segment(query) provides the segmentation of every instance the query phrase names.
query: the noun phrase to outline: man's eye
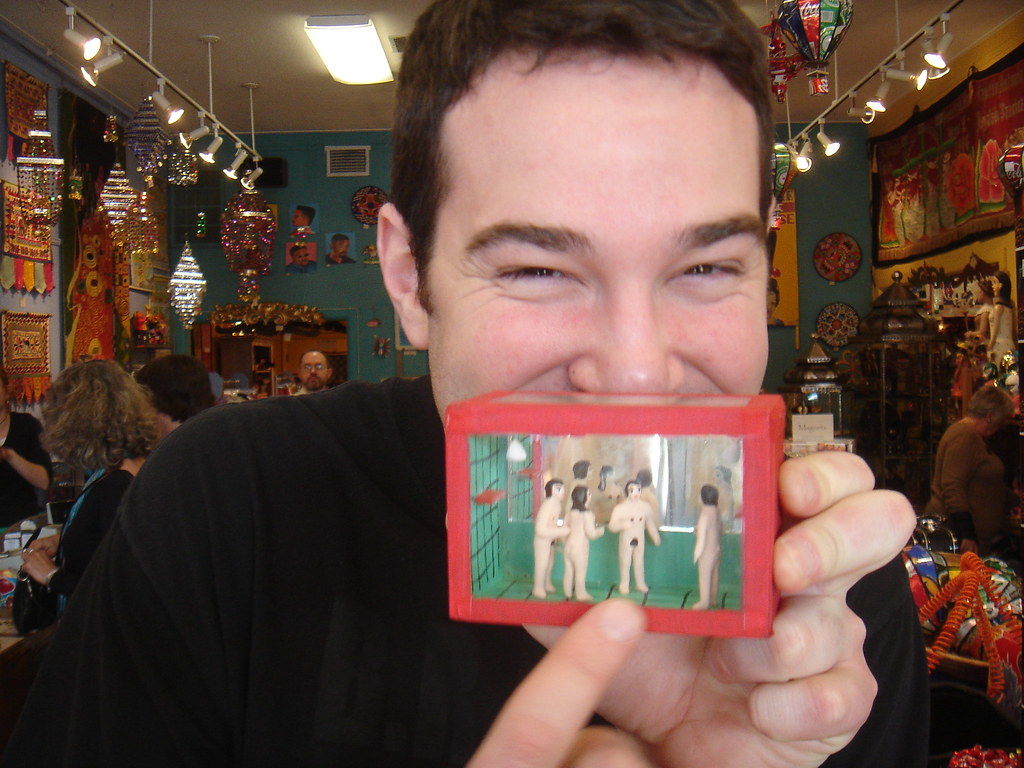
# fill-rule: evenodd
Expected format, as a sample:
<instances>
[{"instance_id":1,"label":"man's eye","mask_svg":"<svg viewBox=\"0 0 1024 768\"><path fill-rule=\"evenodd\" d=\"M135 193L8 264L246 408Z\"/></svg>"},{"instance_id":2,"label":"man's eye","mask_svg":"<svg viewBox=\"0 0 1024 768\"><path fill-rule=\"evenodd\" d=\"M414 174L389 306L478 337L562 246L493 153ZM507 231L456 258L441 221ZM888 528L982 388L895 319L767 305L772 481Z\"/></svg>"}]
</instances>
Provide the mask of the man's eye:
<instances>
[{"instance_id":1,"label":"man's eye","mask_svg":"<svg viewBox=\"0 0 1024 768\"><path fill-rule=\"evenodd\" d=\"M716 271L717 267L711 264L699 264L687 270L687 274L701 275L712 274Z\"/></svg>"},{"instance_id":2,"label":"man's eye","mask_svg":"<svg viewBox=\"0 0 1024 768\"><path fill-rule=\"evenodd\" d=\"M561 277L565 275L561 271L549 268L539 267L524 267L504 270L499 274L503 278L513 279L528 278L544 278Z\"/></svg>"}]
</instances>

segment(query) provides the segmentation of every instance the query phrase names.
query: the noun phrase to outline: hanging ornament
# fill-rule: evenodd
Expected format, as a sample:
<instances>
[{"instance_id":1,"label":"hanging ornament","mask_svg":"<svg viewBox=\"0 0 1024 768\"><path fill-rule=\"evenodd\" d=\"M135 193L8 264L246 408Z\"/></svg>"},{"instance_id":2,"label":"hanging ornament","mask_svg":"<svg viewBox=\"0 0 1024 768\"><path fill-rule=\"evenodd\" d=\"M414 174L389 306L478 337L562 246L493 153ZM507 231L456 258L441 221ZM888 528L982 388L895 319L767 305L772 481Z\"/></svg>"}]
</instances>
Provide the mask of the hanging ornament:
<instances>
[{"instance_id":1,"label":"hanging ornament","mask_svg":"<svg viewBox=\"0 0 1024 768\"><path fill-rule=\"evenodd\" d=\"M997 174L1011 197L1015 197L1021 190L1024 179L1024 166L1022 166L1022 150L1024 150L1024 144L1017 144L1010 147L997 159Z\"/></svg>"},{"instance_id":2,"label":"hanging ornament","mask_svg":"<svg viewBox=\"0 0 1024 768\"><path fill-rule=\"evenodd\" d=\"M79 201L83 198L84 180L80 173L75 168L68 179L67 188L67 197L72 200Z\"/></svg>"},{"instance_id":3,"label":"hanging ornament","mask_svg":"<svg viewBox=\"0 0 1024 768\"><path fill-rule=\"evenodd\" d=\"M363 248L361 252L364 257L363 262L364 265L379 265L380 263L376 245L374 244L370 244Z\"/></svg>"},{"instance_id":4,"label":"hanging ornament","mask_svg":"<svg viewBox=\"0 0 1024 768\"><path fill-rule=\"evenodd\" d=\"M781 103L785 101L789 81L803 68L804 60L800 55L788 55L781 26L773 12L769 25L759 28L769 39L768 65L771 87L777 101Z\"/></svg>"},{"instance_id":5,"label":"hanging ornament","mask_svg":"<svg viewBox=\"0 0 1024 768\"><path fill-rule=\"evenodd\" d=\"M259 285L258 276L254 270L247 270L240 274L238 292L239 297L244 304L255 305L259 303Z\"/></svg>"},{"instance_id":6,"label":"hanging ornament","mask_svg":"<svg viewBox=\"0 0 1024 768\"><path fill-rule=\"evenodd\" d=\"M388 194L382 189L375 186L366 186L357 190L353 195L351 205L352 212L357 221L362 224L364 229L376 224L380 209L388 202Z\"/></svg>"},{"instance_id":7,"label":"hanging ornament","mask_svg":"<svg viewBox=\"0 0 1024 768\"><path fill-rule=\"evenodd\" d=\"M776 229L782 226L781 209L782 200L796 173L796 155L787 144L778 142L773 145L770 166L774 203L771 219L771 226Z\"/></svg>"},{"instance_id":8,"label":"hanging ornament","mask_svg":"<svg viewBox=\"0 0 1024 768\"><path fill-rule=\"evenodd\" d=\"M180 186L188 186L195 185L198 181L199 174L198 157L191 149L182 146L180 142L171 142L172 149L168 161L168 182L173 185Z\"/></svg>"},{"instance_id":9,"label":"hanging ornament","mask_svg":"<svg viewBox=\"0 0 1024 768\"><path fill-rule=\"evenodd\" d=\"M383 358L387 356L390 350L391 340L388 338L375 336L373 338L373 354L378 357Z\"/></svg>"},{"instance_id":10,"label":"hanging ornament","mask_svg":"<svg viewBox=\"0 0 1024 768\"><path fill-rule=\"evenodd\" d=\"M33 126L29 132L24 155L16 158L18 184L23 199L26 222L32 230L47 229L56 224L61 212L64 171L64 161L55 155L51 133L47 129L47 118L45 110L35 110ZM40 233L37 239L43 239L47 233Z\"/></svg>"},{"instance_id":11,"label":"hanging ornament","mask_svg":"<svg viewBox=\"0 0 1024 768\"><path fill-rule=\"evenodd\" d=\"M828 61L841 42L852 20L852 0L782 0L778 10L778 19L784 35L805 60L808 69L809 89L812 95L828 94L831 90L826 69Z\"/></svg>"},{"instance_id":12,"label":"hanging ornament","mask_svg":"<svg viewBox=\"0 0 1024 768\"><path fill-rule=\"evenodd\" d=\"M253 280L258 276L269 274L271 252L275 237L277 225L268 203L261 193L255 190L242 189L232 197L223 215L221 225L221 240L229 268L243 279L239 287L239 295L253 290L245 281Z\"/></svg>"},{"instance_id":13,"label":"hanging ornament","mask_svg":"<svg viewBox=\"0 0 1024 768\"><path fill-rule=\"evenodd\" d=\"M146 274L158 255L160 231L158 213L154 210L147 191L141 191L127 211L125 226L125 245L132 262L141 274Z\"/></svg>"},{"instance_id":14,"label":"hanging ornament","mask_svg":"<svg viewBox=\"0 0 1024 768\"><path fill-rule=\"evenodd\" d=\"M103 137L103 142L113 143L117 142L121 137L120 128L114 115L109 115L106 119Z\"/></svg>"},{"instance_id":15,"label":"hanging ornament","mask_svg":"<svg viewBox=\"0 0 1024 768\"><path fill-rule=\"evenodd\" d=\"M152 186L153 178L163 164L168 140L167 136L163 131L151 97L147 96L142 101L138 110L129 122L125 133L126 143L136 160L137 170L146 181L148 186Z\"/></svg>"},{"instance_id":16,"label":"hanging ornament","mask_svg":"<svg viewBox=\"0 0 1024 768\"><path fill-rule=\"evenodd\" d=\"M125 172L118 162L114 164L99 196L99 208L105 214L115 244L121 246L125 245L126 239L125 226L130 206L135 202L137 196L135 191L129 183Z\"/></svg>"},{"instance_id":17,"label":"hanging ornament","mask_svg":"<svg viewBox=\"0 0 1024 768\"><path fill-rule=\"evenodd\" d=\"M177 313L185 329L190 329L201 310L202 301L206 290L207 282L186 241L181 258L170 280L171 296L171 305Z\"/></svg>"},{"instance_id":18,"label":"hanging ornament","mask_svg":"<svg viewBox=\"0 0 1024 768\"><path fill-rule=\"evenodd\" d=\"M197 212L195 233L197 238L205 238L206 234L207 234L208 224L207 218L205 212Z\"/></svg>"}]
</instances>

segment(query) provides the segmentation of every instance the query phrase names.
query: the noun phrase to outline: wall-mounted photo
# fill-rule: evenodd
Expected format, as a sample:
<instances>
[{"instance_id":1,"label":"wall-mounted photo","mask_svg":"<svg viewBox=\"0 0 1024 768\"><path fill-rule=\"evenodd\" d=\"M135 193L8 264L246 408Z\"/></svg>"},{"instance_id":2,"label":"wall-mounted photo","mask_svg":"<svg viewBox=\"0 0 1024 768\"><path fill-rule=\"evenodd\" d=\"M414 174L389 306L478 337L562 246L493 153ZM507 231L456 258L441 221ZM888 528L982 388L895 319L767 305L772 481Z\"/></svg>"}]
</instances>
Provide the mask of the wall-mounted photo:
<instances>
[{"instance_id":1,"label":"wall-mounted photo","mask_svg":"<svg viewBox=\"0 0 1024 768\"><path fill-rule=\"evenodd\" d=\"M349 254L355 237L352 233L333 233L327 239L327 249L324 256L324 265L329 266L344 264L352 264L358 262Z\"/></svg>"},{"instance_id":2,"label":"wall-mounted photo","mask_svg":"<svg viewBox=\"0 0 1024 768\"><path fill-rule=\"evenodd\" d=\"M315 230L317 215L317 207L306 204L300 204L295 206L291 213L291 222L290 237L293 239L305 239L315 234Z\"/></svg>"},{"instance_id":3,"label":"wall-mounted photo","mask_svg":"<svg viewBox=\"0 0 1024 768\"><path fill-rule=\"evenodd\" d=\"M317 248L315 243L307 241L299 241L286 244L285 269L286 274L302 274L315 272L317 268Z\"/></svg>"}]
</instances>

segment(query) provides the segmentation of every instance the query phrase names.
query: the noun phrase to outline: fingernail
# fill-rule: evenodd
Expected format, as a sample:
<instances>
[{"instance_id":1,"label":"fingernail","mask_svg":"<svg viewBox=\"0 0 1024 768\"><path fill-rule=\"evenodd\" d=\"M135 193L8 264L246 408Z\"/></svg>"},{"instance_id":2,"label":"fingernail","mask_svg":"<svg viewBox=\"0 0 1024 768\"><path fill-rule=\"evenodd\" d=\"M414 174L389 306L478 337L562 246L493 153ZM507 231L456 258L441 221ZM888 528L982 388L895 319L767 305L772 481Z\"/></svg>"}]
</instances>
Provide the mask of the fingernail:
<instances>
[{"instance_id":1,"label":"fingernail","mask_svg":"<svg viewBox=\"0 0 1024 768\"><path fill-rule=\"evenodd\" d=\"M630 603L620 600L613 600L606 604L606 607L601 618L600 625L605 634L611 639L621 642L631 641L643 631L645 620L643 613Z\"/></svg>"}]
</instances>

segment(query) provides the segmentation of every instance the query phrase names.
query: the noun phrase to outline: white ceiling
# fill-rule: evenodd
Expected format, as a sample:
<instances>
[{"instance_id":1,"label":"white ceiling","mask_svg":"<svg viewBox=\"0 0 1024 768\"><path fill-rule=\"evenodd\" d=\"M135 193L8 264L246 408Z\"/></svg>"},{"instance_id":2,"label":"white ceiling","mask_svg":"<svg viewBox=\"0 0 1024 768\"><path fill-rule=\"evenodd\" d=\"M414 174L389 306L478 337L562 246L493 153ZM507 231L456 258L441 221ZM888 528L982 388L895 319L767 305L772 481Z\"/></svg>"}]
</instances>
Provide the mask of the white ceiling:
<instances>
[{"instance_id":1,"label":"white ceiling","mask_svg":"<svg viewBox=\"0 0 1024 768\"><path fill-rule=\"evenodd\" d=\"M153 14L152 64L205 108L209 108L207 50L201 35L218 35L222 41L212 46L214 115L232 131L248 140L250 119L247 82L260 83L255 93L256 132L386 129L390 127L394 85L345 86L331 80L302 29L306 16L369 12L383 40L408 34L428 0L145 0L79 0L74 4L144 57L149 57L150 7ZM950 4L950 0L855 0L852 26L838 50L838 73L833 93L839 96L897 48L897 6L900 38L906 40ZM46 52L56 65L77 72L77 53L61 34L66 25L65 7L59 0L0 0L0 24L16 37L27 39L28 48ZM964 0L952 13L953 58L1023 12L1021 0ZM142 97L155 89L155 78L138 64L127 62L101 75L100 87L127 113L133 112ZM792 80L788 102L794 133L829 107L832 96L810 97L802 73ZM778 4L754 1L744 4L745 11L760 25L767 22L770 9ZM400 69L401 57L386 47L394 71ZM776 104L776 120L787 121L786 105ZM847 120L845 104L830 120ZM915 43L907 57L918 57L920 48ZM186 117L193 128L197 117L190 113Z\"/></svg>"}]
</instances>

